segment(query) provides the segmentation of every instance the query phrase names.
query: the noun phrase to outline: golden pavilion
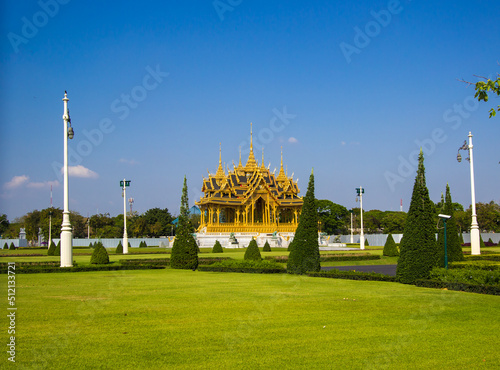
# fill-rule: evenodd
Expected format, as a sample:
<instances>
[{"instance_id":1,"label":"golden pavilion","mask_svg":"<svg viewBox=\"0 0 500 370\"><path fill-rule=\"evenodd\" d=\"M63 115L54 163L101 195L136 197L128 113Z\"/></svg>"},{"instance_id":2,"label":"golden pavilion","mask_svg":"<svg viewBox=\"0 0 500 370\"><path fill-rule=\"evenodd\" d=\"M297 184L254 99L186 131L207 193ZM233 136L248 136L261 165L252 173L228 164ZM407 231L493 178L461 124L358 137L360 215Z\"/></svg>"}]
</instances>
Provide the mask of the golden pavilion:
<instances>
[{"instance_id":1,"label":"golden pavilion","mask_svg":"<svg viewBox=\"0 0 500 370\"><path fill-rule=\"evenodd\" d=\"M233 164L233 170L223 168L221 160L221 147L219 151L219 164L216 172L203 179L202 191L204 195L195 204L201 209L201 216L199 232L206 233L254 233L295 232L303 202L302 198L298 195L300 191L292 177L288 177L283 168L283 156L281 152L281 166L277 176L264 165L264 151L262 155L262 161L260 167L255 158L253 150L253 139L251 130L250 149L249 157L244 167L241 162L241 149L238 167Z\"/></svg>"}]
</instances>

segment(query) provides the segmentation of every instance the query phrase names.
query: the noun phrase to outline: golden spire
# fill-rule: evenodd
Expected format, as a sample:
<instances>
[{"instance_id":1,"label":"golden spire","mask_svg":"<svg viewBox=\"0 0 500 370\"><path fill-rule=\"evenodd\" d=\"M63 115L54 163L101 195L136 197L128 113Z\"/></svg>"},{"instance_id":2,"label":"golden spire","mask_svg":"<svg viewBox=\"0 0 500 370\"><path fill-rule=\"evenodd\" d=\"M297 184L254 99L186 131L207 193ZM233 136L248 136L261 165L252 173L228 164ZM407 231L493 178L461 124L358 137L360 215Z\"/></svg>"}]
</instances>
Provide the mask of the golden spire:
<instances>
[{"instance_id":1,"label":"golden spire","mask_svg":"<svg viewBox=\"0 0 500 370\"><path fill-rule=\"evenodd\" d=\"M278 181L284 181L286 178L283 167L283 157L282 146L281 149L281 161L280 170L278 175L276 179Z\"/></svg>"},{"instance_id":2,"label":"golden spire","mask_svg":"<svg viewBox=\"0 0 500 370\"><path fill-rule=\"evenodd\" d=\"M255 159L255 157L253 151L253 139L252 126L252 122L251 124L251 134L250 147L250 151L249 156L247 162L245 166L245 170L249 170L252 169L257 168L257 162Z\"/></svg>"},{"instance_id":3,"label":"golden spire","mask_svg":"<svg viewBox=\"0 0 500 370\"><path fill-rule=\"evenodd\" d=\"M219 155L219 165L217 171L215 175L216 178L221 178L225 177L225 173L223 167L222 168L221 153L221 144L220 142Z\"/></svg>"},{"instance_id":4,"label":"golden spire","mask_svg":"<svg viewBox=\"0 0 500 370\"><path fill-rule=\"evenodd\" d=\"M238 170L242 170L243 168L241 161L241 145L239 148L239 163L237 168Z\"/></svg>"},{"instance_id":5,"label":"golden spire","mask_svg":"<svg viewBox=\"0 0 500 370\"><path fill-rule=\"evenodd\" d=\"M264 147L262 147L262 156L261 169L265 169L264 160Z\"/></svg>"}]
</instances>

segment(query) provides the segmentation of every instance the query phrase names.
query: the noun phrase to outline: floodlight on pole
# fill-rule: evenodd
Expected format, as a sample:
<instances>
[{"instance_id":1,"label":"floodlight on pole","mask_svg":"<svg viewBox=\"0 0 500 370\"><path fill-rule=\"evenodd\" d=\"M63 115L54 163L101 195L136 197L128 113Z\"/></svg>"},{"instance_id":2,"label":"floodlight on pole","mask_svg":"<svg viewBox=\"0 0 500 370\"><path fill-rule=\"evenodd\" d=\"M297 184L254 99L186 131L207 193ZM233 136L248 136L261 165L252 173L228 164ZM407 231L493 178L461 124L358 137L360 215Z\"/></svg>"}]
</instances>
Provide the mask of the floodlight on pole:
<instances>
[{"instance_id":1,"label":"floodlight on pole","mask_svg":"<svg viewBox=\"0 0 500 370\"><path fill-rule=\"evenodd\" d=\"M63 121L64 123L64 165L63 169L64 187L64 204L63 217L60 240L61 251L60 258L60 267L73 267L72 235L72 228L69 215L69 185L68 178L69 180L68 159L68 138L71 139L74 137L74 132L71 126L71 120L69 114L67 93L66 90L63 99L64 105Z\"/></svg>"},{"instance_id":2,"label":"floodlight on pole","mask_svg":"<svg viewBox=\"0 0 500 370\"><path fill-rule=\"evenodd\" d=\"M364 189L361 187L357 188L356 189L358 197L359 195L360 201L360 216L361 222L360 241L360 249L365 249L365 240L363 226L363 213L362 196L363 192L364 194Z\"/></svg>"},{"instance_id":3,"label":"floodlight on pole","mask_svg":"<svg viewBox=\"0 0 500 370\"><path fill-rule=\"evenodd\" d=\"M469 141L468 146L466 140L464 143L458 150L457 159L458 162L461 162L460 150L468 150L469 157L465 159L467 159L470 164L471 190L471 200L472 216L470 232L471 246L471 255L480 255L480 234L477 219L475 199L474 167L473 164L473 154L472 135L470 131L468 137Z\"/></svg>"}]
</instances>

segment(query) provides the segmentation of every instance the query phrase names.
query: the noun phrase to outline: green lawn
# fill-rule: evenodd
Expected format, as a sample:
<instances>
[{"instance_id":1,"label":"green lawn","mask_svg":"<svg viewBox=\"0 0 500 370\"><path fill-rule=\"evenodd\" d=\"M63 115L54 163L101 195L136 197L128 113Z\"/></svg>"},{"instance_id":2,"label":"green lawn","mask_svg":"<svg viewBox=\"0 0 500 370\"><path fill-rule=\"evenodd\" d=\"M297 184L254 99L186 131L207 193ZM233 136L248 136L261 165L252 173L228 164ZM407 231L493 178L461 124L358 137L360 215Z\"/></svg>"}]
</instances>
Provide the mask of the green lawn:
<instances>
[{"instance_id":1,"label":"green lawn","mask_svg":"<svg viewBox=\"0 0 500 370\"><path fill-rule=\"evenodd\" d=\"M395 283L367 282L282 275L195 272L166 269L155 270L44 274L20 274L16 276L17 293L16 354L17 367L65 369L74 368L156 368L228 368L299 368L304 369L325 368L420 368L443 368L466 369L481 367L496 368L500 362L498 344L500 297L422 288ZM2 285L6 287L6 276L2 275Z\"/></svg>"}]
</instances>

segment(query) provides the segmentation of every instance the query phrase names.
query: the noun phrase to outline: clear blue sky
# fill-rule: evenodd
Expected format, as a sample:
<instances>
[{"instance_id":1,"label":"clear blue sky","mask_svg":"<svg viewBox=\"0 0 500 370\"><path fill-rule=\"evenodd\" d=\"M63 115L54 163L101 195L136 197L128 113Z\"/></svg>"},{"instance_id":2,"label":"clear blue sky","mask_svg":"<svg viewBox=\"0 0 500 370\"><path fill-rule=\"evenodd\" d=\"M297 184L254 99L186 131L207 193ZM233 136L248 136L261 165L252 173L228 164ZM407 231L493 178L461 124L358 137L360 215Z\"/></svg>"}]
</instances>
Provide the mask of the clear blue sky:
<instances>
[{"instance_id":1,"label":"clear blue sky","mask_svg":"<svg viewBox=\"0 0 500 370\"><path fill-rule=\"evenodd\" d=\"M265 163L279 169L281 145L288 174L297 178L304 195L310 171L314 166L316 198L332 200L349 208L356 207L355 187L365 186L364 209L398 210L401 197L407 211L416 169L410 157L424 145L427 184L433 201L438 201L448 181L454 200L470 206L470 179L468 162L456 162L456 153L471 130L473 134L477 202L499 201L500 165L500 117L488 119L488 109L500 103L498 98L479 104L472 99L475 90L456 79L477 80L473 75L492 76L499 72L500 46L499 1L368 1L344 2L320 1L181 1L111 2L44 0L37 2L1 2L0 213L6 213L11 221L31 210L49 207L51 183L54 206L62 208L63 189L59 166L63 159L63 94L67 89L75 138L69 142L71 150L70 209L85 215L108 212L113 216L124 211L119 182L124 177L132 183L126 195L135 198L134 210L143 212L156 206L178 214L183 176L187 176L191 206L201 194L202 177L217 170L219 146L222 142L222 161L232 166L233 159L237 164L240 145L246 162L250 125L253 121L254 147L259 164L264 146Z\"/></svg>"}]
</instances>

